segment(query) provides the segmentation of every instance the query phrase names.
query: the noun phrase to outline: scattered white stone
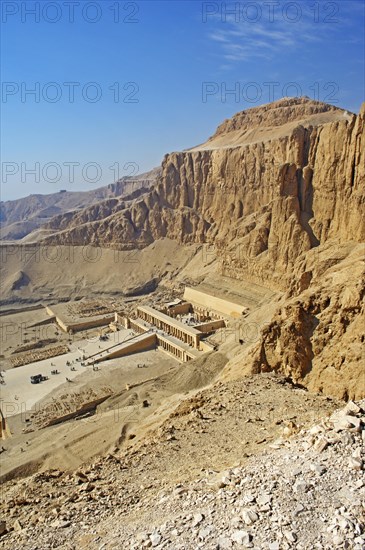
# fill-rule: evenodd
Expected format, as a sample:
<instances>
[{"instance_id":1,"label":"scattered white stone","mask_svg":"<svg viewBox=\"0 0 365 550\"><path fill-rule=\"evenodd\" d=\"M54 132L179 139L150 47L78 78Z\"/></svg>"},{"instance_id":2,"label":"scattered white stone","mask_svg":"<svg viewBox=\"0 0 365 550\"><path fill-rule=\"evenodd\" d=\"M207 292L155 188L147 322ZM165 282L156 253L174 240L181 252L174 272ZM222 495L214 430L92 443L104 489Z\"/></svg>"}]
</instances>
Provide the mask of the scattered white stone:
<instances>
[{"instance_id":1,"label":"scattered white stone","mask_svg":"<svg viewBox=\"0 0 365 550\"><path fill-rule=\"evenodd\" d=\"M354 458L361 459L361 448L359 447L352 453L352 457Z\"/></svg>"},{"instance_id":2,"label":"scattered white stone","mask_svg":"<svg viewBox=\"0 0 365 550\"><path fill-rule=\"evenodd\" d=\"M260 495L259 496L257 499L257 503L261 506L263 506L270 503L272 499L272 496L266 493L264 493Z\"/></svg>"},{"instance_id":3,"label":"scattered white stone","mask_svg":"<svg viewBox=\"0 0 365 550\"><path fill-rule=\"evenodd\" d=\"M344 540L344 538L340 535L335 535L333 538L333 543L337 546L339 546L343 544Z\"/></svg>"},{"instance_id":4,"label":"scattered white stone","mask_svg":"<svg viewBox=\"0 0 365 550\"><path fill-rule=\"evenodd\" d=\"M231 537L232 541L237 543L238 544L245 544L249 543L251 539L250 535L247 531L243 530L238 530L232 533Z\"/></svg>"},{"instance_id":5,"label":"scattered white stone","mask_svg":"<svg viewBox=\"0 0 365 550\"><path fill-rule=\"evenodd\" d=\"M21 531L23 529L23 525L21 524L19 520L15 520L13 527L14 531Z\"/></svg>"},{"instance_id":6,"label":"scattered white stone","mask_svg":"<svg viewBox=\"0 0 365 550\"><path fill-rule=\"evenodd\" d=\"M249 509L244 509L242 512L242 517L243 521L246 525L250 525L256 521L258 520L258 515L253 510Z\"/></svg>"},{"instance_id":7,"label":"scattered white stone","mask_svg":"<svg viewBox=\"0 0 365 550\"><path fill-rule=\"evenodd\" d=\"M243 497L243 501L248 504L251 503L255 502L256 498L254 494L250 493L248 493Z\"/></svg>"},{"instance_id":8,"label":"scattered white stone","mask_svg":"<svg viewBox=\"0 0 365 550\"><path fill-rule=\"evenodd\" d=\"M204 540L211 534L213 530L212 526L207 526L207 527L200 529L198 536L200 540Z\"/></svg>"},{"instance_id":9,"label":"scattered white stone","mask_svg":"<svg viewBox=\"0 0 365 550\"><path fill-rule=\"evenodd\" d=\"M357 458L351 457L349 459L349 465L351 469L358 470L362 470L363 464L362 460Z\"/></svg>"},{"instance_id":10,"label":"scattered white stone","mask_svg":"<svg viewBox=\"0 0 365 550\"><path fill-rule=\"evenodd\" d=\"M273 442L273 443L268 446L273 449L278 449L284 446L286 442L283 438L278 438L278 439Z\"/></svg>"},{"instance_id":11,"label":"scattered white stone","mask_svg":"<svg viewBox=\"0 0 365 550\"><path fill-rule=\"evenodd\" d=\"M341 415L333 421L333 429L337 432L353 428L360 430L361 425L361 421L359 417L348 415Z\"/></svg>"},{"instance_id":12,"label":"scattered white stone","mask_svg":"<svg viewBox=\"0 0 365 550\"><path fill-rule=\"evenodd\" d=\"M308 484L305 481L301 480L297 480L295 483L293 488L296 493L306 493L309 488Z\"/></svg>"},{"instance_id":13,"label":"scattered white stone","mask_svg":"<svg viewBox=\"0 0 365 550\"><path fill-rule=\"evenodd\" d=\"M319 464L311 464L310 467L310 469L319 475L323 475L326 471L326 469L323 465Z\"/></svg>"},{"instance_id":14,"label":"scattered white stone","mask_svg":"<svg viewBox=\"0 0 365 550\"><path fill-rule=\"evenodd\" d=\"M232 541L226 537L225 536L221 536L218 540L219 549L227 549L232 548Z\"/></svg>"},{"instance_id":15,"label":"scattered white stone","mask_svg":"<svg viewBox=\"0 0 365 550\"><path fill-rule=\"evenodd\" d=\"M323 427L319 425L316 425L311 428L310 429L308 433L312 435L318 435L320 433L324 432L324 428Z\"/></svg>"},{"instance_id":16,"label":"scattered white stone","mask_svg":"<svg viewBox=\"0 0 365 550\"><path fill-rule=\"evenodd\" d=\"M70 521L56 520L53 522L52 522L51 526L55 528L65 528L70 526L71 525Z\"/></svg>"},{"instance_id":17,"label":"scattered white stone","mask_svg":"<svg viewBox=\"0 0 365 550\"><path fill-rule=\"evenodd\" d=\"M236 516L234 516L231 521L231 527L236 528L237 528L241 525L242 521L242 519L240 517Z\"/></svg>"},{"instance_id":18,"label":"scattered white stone","mask_svg":"<svg viewBox=\"0 0 365 550\"><path fill-rule=\"evenodd\" d=\"M348 415L354 415L354 416L360 413L361 412L361 408L355 403L353 401L349 401L346 405L344 409L345 414Z\"/></svg>"},{"instance_id":19,"label":"scattered white stone","mask_svg":"<svg viewBox=\"0 0 365 550\"><path fill-rule=\"evenodd\" d=\"M324 451L328 446L329 443L328 442L325 438L321 437L315 442L314 446L315 450L319 452L320 453Z\"/></svg>"},{"instance_id":20,"label":"scattered white stone","mask_svg":"<svg viewBox=\"0 0 365 550\"><path fill-rule=\"evenodd\" d=\"M195 527L200 524L203 520L204 519L204 515L198 513L194 515L192 523L192 526Z\"/></svg>"},{"instance_id":21,"label":"scattered white stone","mask_svg":"<svg viewBox=\"0 0 365 550\"><path fill-rule=\"evenodd\" d=\"M289 542L296 542L297 538L296 534L292 531L286 530L283 531L284 536L288 541Z\"/></svg>"},{"instance_id":22,"label":"scattered white stone","mask_svg":"<svg viewBox=\"0 0 365 550\"><path fill-rule=\"evenodd\" d=\"M150 535L150 540L152 544L153 547L158 546L160 543L162 539L161 535L157 533L154 533Z\"/></svg>"},{"instance_id":23,"label":"scattered white stone","mask_svg":"<svg viewBox=\"0 0 365 550\"><path fill-rule=\"evenodd\" d=\"M298 504L294 510L294 515L296 516L302 512L306 510L305 509L304 506L300 503L298 503Z\"/></svg>"}]
</instances>

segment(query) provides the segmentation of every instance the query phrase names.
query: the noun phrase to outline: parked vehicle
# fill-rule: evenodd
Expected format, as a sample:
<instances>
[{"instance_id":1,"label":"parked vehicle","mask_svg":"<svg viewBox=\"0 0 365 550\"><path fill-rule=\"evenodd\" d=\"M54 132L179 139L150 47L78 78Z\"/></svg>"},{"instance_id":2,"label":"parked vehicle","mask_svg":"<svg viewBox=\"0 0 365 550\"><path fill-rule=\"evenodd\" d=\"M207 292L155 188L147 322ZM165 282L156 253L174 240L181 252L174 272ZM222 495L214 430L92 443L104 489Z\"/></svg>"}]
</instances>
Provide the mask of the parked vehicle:
<instances>
[{"instance_id":1,"label":"parked vehicle","mask_svg":"<svg viewBox=\"0 0 365 550\"><path fill-rule=\"evenodd\" d=\"M32 384L37 384L42 382L43 381L48 380L48 376L45 376L41 374L37 374L30 377L30 380Z\"/></svg>"}]
</instances>

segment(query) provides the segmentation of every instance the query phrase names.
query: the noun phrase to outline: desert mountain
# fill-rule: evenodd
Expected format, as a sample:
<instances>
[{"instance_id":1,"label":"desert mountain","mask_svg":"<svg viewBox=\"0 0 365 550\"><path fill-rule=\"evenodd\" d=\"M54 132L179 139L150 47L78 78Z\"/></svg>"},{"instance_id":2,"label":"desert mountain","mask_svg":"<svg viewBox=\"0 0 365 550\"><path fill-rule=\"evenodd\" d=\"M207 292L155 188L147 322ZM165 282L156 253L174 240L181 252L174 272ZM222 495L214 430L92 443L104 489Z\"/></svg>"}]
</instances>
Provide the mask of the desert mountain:
<instances>
[{"instance_id":1,"label":"desert mountain","mask_svg":"<svg viewBox=\"0 0 365 550\"><path fill-rule=\"evenodd\" d=\"M105 304L132 313L137 299L158 306L182 294L186 284L210 289L212 295L241 296L248 309L242 317L230 317L218 349L192 361L171 367L171 357L155 357L154 349L143 353L149 369L139 368L139 355L122 358L90 375L86 372L63 384L35 405L34 414L13 416L5 426L2 464L3 499L0 508L0 533L4 548L21 549L66 547L79 548L229 548L365 548L363 457L365 400L365 386L364 349L365 303L364 222L365 184L364 104L359 115L306 98L285 98L277 102L241 112L224 122L204 144L165 156L160 172L150 187L127 182L90 193L34 198L33 207L26 200L2 206L7 227L35 223L35 229L17 243L0 243L2 306L65 301L90 307L96 297L108 297ZM69 410L83 411L82 402L106 395L93 414L70 419ZM40 314L33 305L21 314L24 321ZM5 341L11 347L16 339L10 323ZM338 399L349 401L337 411ZM55 414L62 422L50 425Z\"/></svg>"},{"instance_id":2,"label":"desert mountain","mask_svg":"<svg viewBox=\"0 0 365 550\"><path fill-rule=\"evenodd\" d=\"M63 190L59 192L46 195L35 194L16 200L0 202L0 211L1 240L16 240L21 239L49 221L53 217L60 214L66 215L74 211L79 211L92 204L98 204L102 201L113 198L114 199L144 192L148 190L159 174L159 167L149 172L132 177L130 176L122 178L114 183L91 191L77 192Z\"/></svg>"},{"instance_id":3,"label":"desert mountain","mask_svg":"<svg viewBox=\"0 0 365 550\"><path fill-rule=\"evenodd\" d=\"M223 123L208 141L189 150L167 154L162 163L161 174L152 188L139 196L109 198L79 210L55 216L38 231L27 236L28 241L39 241L45 245L89 245L117 249L144 248L167 237L182 246L197 245L212 246L218 257L217 263L209 268L242 286L258 283L280 293L271 321L261 326L260 342L232 354L223 374L229 379L248 373L273 370L313 390L343 398L359 398L365 396L365 380L362 360L365 282L364 278L365 202L365 158L364 127L365 103L359 115L305 97L284 99L239 113ZM17 262L7 276L9 288L31 276L29 267ZM186 272L189 278L193 270L188 266ZM186 283L183 272L179 280Z\"/></svg>"},{"instance_id":4,"label":"desert mountain","mask_svg":"<svg viewBox=\"0 0 365 550\"><path fill-rule=\"evenodd\" d=\"M291 271L298 257L307 251L330 240L362 242L365 237L365 221L361 213L364 206L364 107L358 116L338 108L306 98L285 98L276 102L239 113L219 127L215 135L204 144L189 150L166 155L162 164L162 173L152 190L133 201L111 201L94 205L79 212L56 216L45 227L44 239L47 244L93 244L101 246L122 247L124 242L136 241L147 244L166 236L182 243L213 243L220 249L224 269L227 275L237 277L244 272L246 276L284 288L288 285L283 274Z\"/></svg>"}]
</instances>

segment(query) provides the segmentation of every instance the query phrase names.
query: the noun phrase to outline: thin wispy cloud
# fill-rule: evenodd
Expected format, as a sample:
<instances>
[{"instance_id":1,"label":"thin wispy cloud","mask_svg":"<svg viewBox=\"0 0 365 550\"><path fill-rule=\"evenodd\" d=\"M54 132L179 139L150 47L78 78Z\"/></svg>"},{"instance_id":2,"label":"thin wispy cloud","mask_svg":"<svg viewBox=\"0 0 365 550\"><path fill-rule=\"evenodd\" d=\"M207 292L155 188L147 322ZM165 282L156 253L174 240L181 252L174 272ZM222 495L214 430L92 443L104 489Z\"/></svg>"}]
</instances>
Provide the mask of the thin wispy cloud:
<instances>
[{"instance_id":1,"label":"thin wispy cloud","mask_svg":"<svg viewBox=\"0 0 365 550\"><path fill-rule=\"evenodd\" d=\"M208 34L208 38L220 48L220 53L223 62L236 62L257 59L264 59L269 60L274 58L279 54L287 52L289 47L291 51L302 50L306 44L312 44L324 42L331 39L337 33L342 33L349 23L348 9L333 15L333 20L326 22L327 12L320 13L318 20L308 4L301 2L302 9L297 21L288 20L279 9L271 22L264 4L256 2L255 4L262 7L261 17L256 21L242 19L238 21L237 16L231 13L224 14L220 13L212 14L207 22L214 27ZM347 5L350 9L353 3L355 8L356 3L350 0Z\"/></svg>"}]
</instances>

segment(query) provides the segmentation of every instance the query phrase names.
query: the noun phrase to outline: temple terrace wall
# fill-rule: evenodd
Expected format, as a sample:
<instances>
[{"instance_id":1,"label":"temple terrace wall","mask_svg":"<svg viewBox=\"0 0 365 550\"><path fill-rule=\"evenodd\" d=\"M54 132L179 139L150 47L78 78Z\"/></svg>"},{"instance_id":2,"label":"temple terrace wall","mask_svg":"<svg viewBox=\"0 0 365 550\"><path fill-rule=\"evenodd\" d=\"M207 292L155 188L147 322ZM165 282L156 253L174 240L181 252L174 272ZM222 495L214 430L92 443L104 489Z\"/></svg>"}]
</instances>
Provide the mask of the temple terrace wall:
<instances>
[{"instance_id":1,"label":"temple terrace wall","mask_svg":"<svg viewBox=\"0 0 365 550\"><path fill-rule=\"evenodd\" d=\"M246 307L206 293L190 287L185 287L184 298L187 302L192 302L193 306L197 305L206 309L211 315L213 318L214 312L218 312L223 315L231 317L237 317L243 315L247 311Z\"/></svg>"},{"instance_id":2,"label":"temple terrace wall","mask_svg":"<svg viewBox=\"0 0 365 550\"><path fill-rule=\"evenodd\" d=\"M85 330L96 327L101 326L105 326L109 325L113 321L116 315L112 314L105 316L92 318L87 320L67 322L63 320L47 305L46 311L49 315L53 317L57 324L63 331L67 333L71 331L75 332Z\"/></svg>"},{"instance_id":3,"label":"temple terrace wall","mask_svg":"<svg viewBox=\"0 0 365 550\"><path fill-rule=\"evenodd\" d=\"M199 345L201 334L202 333L197 330L184 324L179 321L160 312L148 306L141 306L137 308L137 313L139 318L155 326L159 329L162 330L168 334L179 339L197 349L199 349Z\"/></svg>"}]
</instances>

